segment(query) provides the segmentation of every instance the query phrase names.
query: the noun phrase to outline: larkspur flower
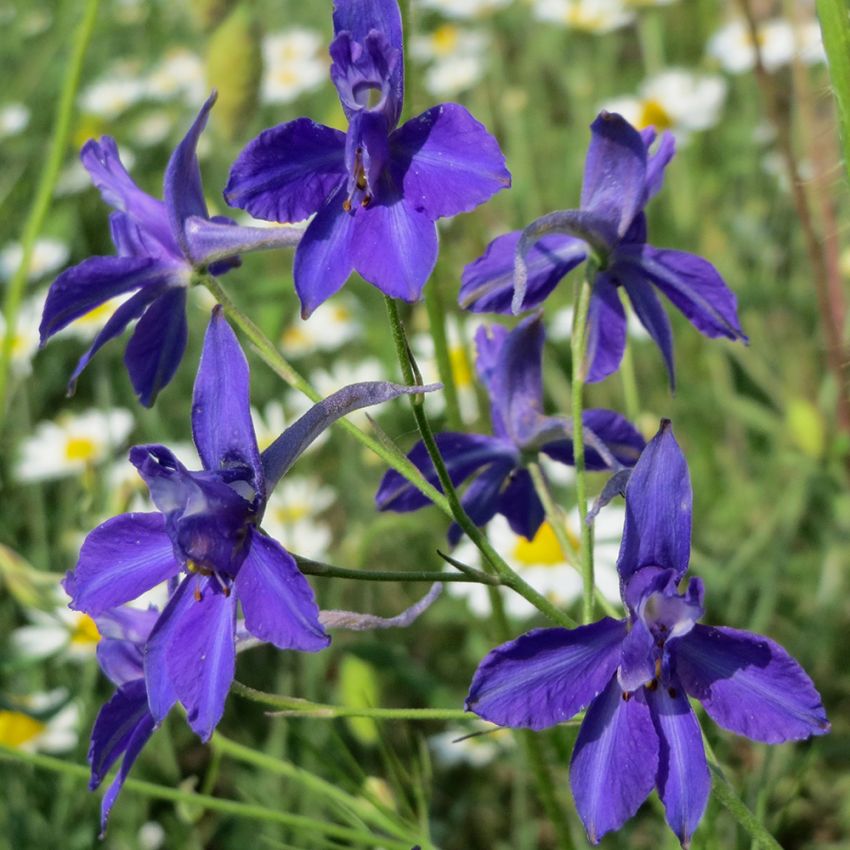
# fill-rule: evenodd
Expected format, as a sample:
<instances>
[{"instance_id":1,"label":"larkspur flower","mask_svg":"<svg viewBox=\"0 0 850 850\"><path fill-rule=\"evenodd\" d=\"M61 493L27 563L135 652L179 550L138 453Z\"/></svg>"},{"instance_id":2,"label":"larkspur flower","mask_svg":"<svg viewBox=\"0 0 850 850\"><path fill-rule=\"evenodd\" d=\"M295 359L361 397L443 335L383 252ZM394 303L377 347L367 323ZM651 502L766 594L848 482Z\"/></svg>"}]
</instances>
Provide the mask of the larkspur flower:
<instances>
[{"instance_id":1,"label":"larkspur flower","mask_svg":"<svg viewBox=\"0 0 850 850\"><path fill-rule=\"evenodd\" d=\"M217 276L238 265L240 253L295 245L302 231L294 228L241 228L225 217L208 217L195 149L216 97L213 92L171 157L164 178L164 202L151 197L136 186L120 161L115 141L109 137L87 142L80 157L106 202L117 210L110 215L111 234L119 256L93 256L63 272L50 287L40 330L42 343L58 331L110 299L126 293L136 293L117 309L77 364L70 380L71 388L96 352L135 319L139 320L127 347L125 361L135 390L142 404L150 407L159 391L172 379L185 350L187 339L185 308L188 288L196 272L206 271Z\"/></svg>"},{"instance_id":2,"label":"larkspur flower","mask_svg":"<svg viewBox=\"0 0 850 850\"><path fill-rule=\"evenodd\" d=\"M258 218L286 222L303 220L315 213L295 254L294 278L304 317L340 289L354 270L388 296L417 301L437 259L436 219L471 210L511 183L498 143L463 106L449 103L434 107L398 127L404 89L401 20L397 0L335 0L331 75L350 125L346 134L303 117L264 131L245 148L233 166L225 193L226 201Z\"/></svg>"},{"instance_id":3,"label":"larkspur flower","mask_svg":"<svg viewBox=\"0 0 850 850\"><path fill-rule=\"evenodd\" d=\"M457 485L479 473L460 500L475 525L484 525L498 513L505 516L514 532L532 540L544 519L544 510L525 463L542 452L560 463L573 464L572 421L543 414L542 358L544 331L541 317L534 314L510 332L502 326L481 327L476 336L478 348L477 371L490 396L493 436L447 432L435 436L453 483ZM613 469L634 464L644 445L643 438L629 422L612 410L591 409L584 412L582 420L588 446L586 461L589 470ZM413 511L430 503L427 498L392 469L385 474L375 498L380 510ZM435 487L441 486L424 444L420 441L407 456ZM452 525L448 539L456 544L461 534L458 526Z\"/></svg>"},{"instance_id":4,"label":"larkspur flower","mask_svg":"<svg viewBox=\"0 0 850 850\"><path fill-rule=\"evenodd\" d=\"M466 708L499 725L539 730L561 722L586 709L571 761L570 778L576 806L593 843L631 818L654 786L658 788L670 827L686 847L703 814L711 786L699 725L687 697L698 699L710 717L727 730L770 744L827 733L829 726L821 701L809 677L784 649L766 637L734 629L698 624L703 612L703 583L694 577L682 594L677 588L687 569L690 551L692 493L686 462L666 421L636 463L626 488L626 522L618 562L626 619L607 618L575 629L549 628L534 630L491 651L477 668L467 700Z\"/></svg>"},{"instance_id":5,"label":"larkspur flower","mask_svg":"<svg viewBox=\"0 0 850 850\"><path fill-rule=\"evenodd\" d=\"M131 600L165 580L178 585L158 619L145 649L145 681L152 718L160 723L177 699L186 707L190 726L206 741L222 715L234 668L237 601L241 605L248 634L281 648L316 652L328 644L312 591L289 552L259 529L268 494L316 435L349 411L421 389L380 382L349 386L312 407L260 455L250 415L248 364L219 307L210 320L194 390L192 414L193 437L204 468L190 473L168 448L160 445L135 446L129 457L147 484L159 513L124 513L105 522L87 536L75 569L66 576L64 585L72 600L72 607L96 617Z\"/></svg>"},{"instance_id":6,"label":"larkspur flower","mask_svg":"<svg viewBox=\"0 0 850 850\"><path fill-rule=\"evenodd\" d=\"M675 377L670 322L653 289L658 288L703 335L746 341L738 320L736 299L710 261L689 253L648 245L645 205L662 187L664 170L674 154L675 141L666 131L651 154L657 133L651 127L639 132L618 114L602 111L591 126L592 136L586 160L580 209L553 212L536 220L523 231L508 233L491 242L484 255L464 268L459 303L474 312L518 312L539 306L568 272L593 255L600 266L594 278L588 318L587 381L597 382L617 370L625 349L626 318L618 290L623 287L637 316L664 355L672 386Z\"/></svg>"}]
</instances>

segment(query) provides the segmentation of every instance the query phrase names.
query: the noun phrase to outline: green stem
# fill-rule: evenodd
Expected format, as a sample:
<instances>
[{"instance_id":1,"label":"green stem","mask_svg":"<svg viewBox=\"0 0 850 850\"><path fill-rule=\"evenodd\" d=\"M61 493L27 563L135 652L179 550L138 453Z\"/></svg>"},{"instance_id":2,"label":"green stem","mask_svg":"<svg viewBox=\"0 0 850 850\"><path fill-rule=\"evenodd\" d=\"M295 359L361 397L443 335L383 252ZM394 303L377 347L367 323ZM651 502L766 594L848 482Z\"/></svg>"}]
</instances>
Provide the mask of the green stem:
<instances>
[{"instance_id":1,"label":"green stem","mask_svg":"<svg viewBox=\"0 0 850 850\"><path fill-rule=\"evenodd\" d=\"M521 595L553 621L568 628L573 628L577 623L529 585L501 558L481 531L471 520L462 506L436 442L434 435L424 411L424 400L422 396L411 396L411 404L420 435L435 469L453 518L485 557L485 561L502 580L503 584ZM393 298L384 297L398 360L406 383L413 385L415 380L405 333Z\"/></svg>"},{"instance_id":2,"label":"green stem","mask_svg":"<svg viewBox=\"0 0 850 850\"><path fill-rule=\"evenodd\" d=\"M425 288L425 302L440 380L443 384L445 402L446 424L449 430L458 431L462 425L458 395L452 365L445 324L445 312L438 284L438 280L435 276Z\"/></svg>"},{"instance_id":3,"label":"green stem","mask_svg":"<svg viewBox=\"0 0 850 850\"><path fill-rule=\"evenodd\" d=\"M392 581L401 582L405 581L424 582L459 582L478 583L497 586L502 583L498 577L486 574L470 567L464 567L464 573L450 573L434 571L379 571L344 568L315 561L305 557L292 553L301 572L310 575L370 581Z\"/></svg>"},{"instance_id":4,"label":"green stem","mask_svg":"<svg viewBox=\"0 0 850 850\"><path fill-rule=\"evenodd\" d=\"M587 522L587 487L584 438L583 433L583 392L585 380L585 362L588 312L594 271L589 264L587 279L578 284L573 332L571 341L572 363L572 407L574 459L576 474L576 495L579 518L581 543L580 560L583 579L583 623L590 623L594 617L594 578L592 528Z\"/></svg>"},{"instance_id":5,"label":"green stem","mask_svg":"<svg viewBox=\"0 0 850 850\"><path fill-rule=\"evenodd\" d=\"M846 0L817 0L816 6L821 28L824 47L827 56L832 89L836 100L845 169L850 177L850 24Z\"/></svg>"},{"instance_id":6,"label":"green stem","mask_svg":"<svg viewBox=\"0 0 850 850\"><path fill-rule=\"evenodd\" d=\"M559 802L553 786L551 775L544 756L541 740L533 730L521 730L523 740L531 769L535 777L538 792L544 809L554 828L560 850L572 850L573 846L569 825L562 806Z\"/></svg>"},{"instance_id":7,"label":"green stem","mask_svg":"<svg viewBox=\"0 0 850 850\"><path fill-rule=\"evenodd\" d=\"M6 330L0 353L0 412L5 410L17 320L36 240L44 224L68 144L75 100L81 77L84 59L91 38L99 7L99 0L87 0L83 15L75 32L71 57L63 69L64 83L56 109L51 140L47 157L24 228L21 240L22 248L21 263L8 285L4 306L4 313Z\"/></svg>"},{"instance_id":8,"label":"green stem","mask_svg":"<svg viewBox=\"0 0 850 850\"><path fill-rule=\"evenodd\" d=\"M393 850L410 850L410 844L370 833L333 824L260 806L177 789L168 788L144 781L130 778L126 780L124 788L153 798L200 807L207 810L249 819L278 823L296 829L301 829L310 834L321 834L370 846L389 848ZM0 744L0 758L16 761L75 778L82 782L88 782L91 773L87 766L67 762L47 755L23 752Z\"/></svg>"},{"instance_id":9,"label":"green stem","mask_svg":"<svg viewBox=\"0 0 850 850\"><path fill-rule=\"evenodd\" d=\"M459 709L445 709L425 708L421 709L368 707L348 707L317 703L302 699L267 693L234 681L231 689L237 694L256 703L277 709L288 716L312 717L329 719L359 717L389 720L468 720L475 719L475 715Z\"/></svg>"}]
</instances>

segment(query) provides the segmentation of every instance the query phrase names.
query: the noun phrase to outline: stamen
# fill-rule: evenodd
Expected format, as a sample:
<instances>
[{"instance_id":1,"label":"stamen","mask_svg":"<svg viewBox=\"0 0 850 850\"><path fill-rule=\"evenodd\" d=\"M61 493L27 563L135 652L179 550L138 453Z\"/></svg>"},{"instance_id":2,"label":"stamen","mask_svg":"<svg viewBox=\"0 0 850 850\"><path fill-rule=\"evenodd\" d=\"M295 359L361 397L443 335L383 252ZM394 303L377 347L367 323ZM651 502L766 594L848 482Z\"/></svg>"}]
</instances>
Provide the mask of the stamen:
<instances>
[{"instance_id":1,"label":"stamen","mask_svg":"<svg viewBox=\"0 0 850 850\"><path fill-rule=\"evenodd\" d=\"M342 207L345 212L350 212L352 207L350 198L346 198L343 202Z\"/></svg>"},{"instance_id":2,"label":"stamen","mask_svg":"<svg viewBox=\"0 0 850 850\"><path fill-rule=\"evenodd\" d=\"M628 702L630 700L632 696L632 692L624 691L623 690L622 697L624 702Z\"/></svg>"},{"instance_id":3,"label":"stamen","mask_svg":"<svg viewBox=\"0 0 850 850\"><path fill-rule=\"evenodd\" d=\"M216 572L211 573L215 578L223 592L225 597L229 597L231 592L230 588L226 582L225 579Z\"/></svg>"},{"instance_id":4,"label":"stamen","mask_svg":"<svg viewBox=\"0 0 850 850\"><path fill-rule=\"evenodd\" d=\"M669 687L668 689L668 693L671 698L677 698L678 694L677 690L673 687Z\"/></svg>"},{"instance_id":5,"label":"stamen","mask_svg":"<svg viewBox=\"0 0 850 850\"><path fill-rule=\"evenodd\" d=\"M656 659L655 664L655 677L656 679L660 678L661 674L661 670L662 666L661 659Z\"/></svg>"},{"instance_id":6,"label":"stamen","mask_svg":"<svg viewBox=\"0 0 850 850\"><path fill-rule=\"evenodd\" d=\"M651 691L655 691L658 686L658 681L655 677L646 684L647 690Z\"/></svg>"}]
</instances>

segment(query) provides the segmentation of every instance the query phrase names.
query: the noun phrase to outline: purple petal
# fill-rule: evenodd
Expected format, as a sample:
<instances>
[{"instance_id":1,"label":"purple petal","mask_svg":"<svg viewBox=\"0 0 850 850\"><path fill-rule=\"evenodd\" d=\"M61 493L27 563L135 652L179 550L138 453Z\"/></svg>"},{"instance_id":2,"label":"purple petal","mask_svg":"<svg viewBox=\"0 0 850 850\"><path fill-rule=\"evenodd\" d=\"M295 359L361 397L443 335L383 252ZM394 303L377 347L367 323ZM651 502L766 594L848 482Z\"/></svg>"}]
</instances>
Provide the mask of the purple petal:
<instances>
[{"instance_id":1,"label":"purple petal","mask_svg":"<svg viewBox=\"0 0 850 850\"><path fill-rule=\"evenodd\" d=\"M158 257L164 260L174 258L169 252L165 251L162 245L142 228L133 218L126 213L119 211L114 211L109 216L110 234L119 255L123 257L152 258Z\"/></svg>"},{"instance_id":2,"label":"purple petal","mask_svg":"<svg viewBox=\"0 0 850 850\"><path fill-rule=\"evenodd\" d=\"M592 136L586 159L581 199L581 209L603 217L618 237L622 237L645 202L647 163L646 148L640 134L620 115L603 111L591 125Z\"/></svg>"},{"instance_id":3,"label":"purple petal","mask_svg":"<svg viewBox=\"0 0 850 850\"><path fill-rule=\"evenodd\" d=\"M676 671L687 692L702 702L709 716L725 729L767 743L778 743L827 733L830 727L820 697L811 680L800 666L782 647L765 637L747 632L699 624L674 644Z\"/></svg>"},{"instance_id":4,"label":"purple petal","mask_svg":"<svg viewBox=\"0 0 850 850\"><path fill-rule=\"evenodd\" d=\"M585 354L587 374L586 380L591 383L600 381L616 371L622 359L626 343L626 317L616 288L605 273L596 275L590 300L587 324L587 346Z\"/></svg>"},{"instance_id":5,"label":"purple petal","mask_svg":"<svg viewBox=\"0 0 850 850\"><path fill-rule=\"evenodd\" d=\"M262 460L268 491L271 492L276 484L308 446L327 428L335 421L353 411L392 399L404 394L415 394L438 389L440 385L405 386L387 382L361 382L342 388L316 404L295 422L262 453Z\"/></svg>"},{"instance_id":6,"label":"purple petal","mask_svg":"<svg viewBox=\"0 0 850 850\"><path fill-rule=\"evenodd\" d=\"M643 566L652 566L674 570L678 579L686 572L689 561L691 534L692 492L687 463L674 437L669 420L663 420L659 431L643 452L633 471L626 488L626 514L623 537L618 557L618 570L623 581Z\"/></svg>"},{"instance_id":7,"label":"purple petal","mask_svg":"<svg viewBox=\"0 0 850 850\"><path fill-rule=\"evenodd\" d=\"M152 406L160 390L168 384L174 375L184 354L188 335L185 311L186 307L186 289L180 286L168 288L147 310L137 324L125 352L125 362L135 391L142 405L148 407Z\"/></svg>"},{"instance_id":8,"label":"purple petal","mask_svg":"<svg viewBox=\"0 0 850 850\"><path fill-rule=\"evenodd\" d=\"M676 144L674 135L667 131L663 132L654 152L649 153L650 147L656 138L653 130L650 135L647 130L643 130L641 134L647 149L648 155L646 174L646 202L656 195L662 187L665 169L675 154Z\"/></svg>"},{"instance_id":9,"label":"purple petal","mask_svg":"<svg viewBox=\"0 0 850 850\"><path fill-rule=\"evenodd\" d=\"M503 459L513 464L517 454L511 445L496 438L481 435L446 432L436 435L437 445L444 460L453 484L458 485L482 466ZM430 500L395 470L388 470L383 477L375 498L377 509L404 512L416 510L430 504ZM419 442L408 455L409 460L422 472L428 482L441 489L436 471L423 443Z\"/></svg>"},{"instance_id":10,"label":"purple petal","mask_svg":"<svg viewBox=\"0 0 850 850\"><path fill-rule=\"evenodd\" d=\"M685 694L673 688L659 687L653 691L645 692L659 740L657 788L665 807L667 823L686 849L704 812L711 789L711 778L706 759L699 724Z\"/></svg>"},{"instance_id":11,"label":"purple petal","mask_svg":"<svg viewBox=\"0 0 850 850\"><path fill-rule=\"evenodd\" d=\"M625 622L606 618L598 622L569 630L561 628L536 629L491 651L483 660L475 673L465 705L466 709L490 721L504 726L542 729L567 720L594 700L612 679L618 663L620 645L626 633ZM614 684L619 700L619 688Z\"/></svg>"},{"instance_id":12,"label":"purple petal","mask_svg":"<svg viewBox=\"0 0 850 850\"><path fill-rule=\"evenodd\" d=\"M462 497L461 502L465 512L476 526L482 526L491 520L499 508L501 489L513 466L513 462L503 463L498 462L493 464L476 477ZM462 536L462 529L454 522L449 530L448 537L450 543L455 546Z\"/></svg>"},{"instance_id":13,"label":"purple petal","mask_svg":"<svg viewBox=\"0 0 850 850\"><path fill-rule=\"evenodd\" d=\"M202 106L195 120L170 157L164 177L164 199L168 215L169 225L184 256L191 257L190 245L184 232L186 219L190 216L208 217L196 152L198 141L207 121L209 113L218 96L214 91Z\"/></svg>"},{"instance_id":14,"label":"purple petal","mask_svg":"<svg viewBox=\"0 0 850 850\"><path fill-rule=\"evenodd\" d=\"M155 238L165 250L173 256L179 256L178 247L170 230L166 206L162 201L155 199L140 189L133 181L121 162L114 138L104 136L99 140L89 140L82 149L80 158L106 203L117 210L125 212L138 223L141 228Z\"/></svg>"},{"instance_id":15,"label":"purple petal","mask_svg":"<svg viewBox=\"0 0 850 850\"><path fill-rule=\"evenodd\" d=\"M508 485L502 493L499 501L498 512L505 516L512 530L516 533L531 541L540 529L545 517L545 511L534 487L533 481L528 471L524 469L518 469L510 478Z\"/></svg>"},{"instance_id":16,"label":"purple petal","mask_svg":"<svg viewBox=\"0 0 850 850\"><path fill-rule=\"evenodd\" d=\"M623 284L636 315L641 323L661 350L668 372L671 390L675 388L675 372L672 333L668 317L652 288L633 270L618 267L616 273Z\"/></svg>"},{"instance_id":17,"label":"purple petal","mask_svg":"<svg viewBox=\"0 0 850 850\"><path fill-rule=\"evenodd\" d=\"M279 648L313 652L323 649L331 642L318 620L319 612L313 591L292 557L278 542L252 529L249 542L250 550L237 575L235 586L245 617L245 627L250 634Z\"/></svg>"},{"instance_id":18,"label":"purple petal","mask_svg":"<svg viewBox=\"0 0 850 850\"><path fill-rule=\"evenodd\" d=\"M421 616L442 593L443 586L442 582L435 582L424 596L399 614L392 617L382 617L371 614L340 610L327 610L319 612L319 623L326 628L336 628L359 631L383 630L393 628L407 628Z\"/></svg>"},{"instance_id":19,"label":"purple petal","mask_svg":"<svg viewBox=\"0 0 850 850\"><path fill-rule=\"evenodd\" d=\"M235 666L235 626L236 598L221 591L212 578L194 585L195 596L174 625L168 668L175 693L187 710L187 718L190 726L204 741L208 740L223 714L226 697L233 679Z\"/></svg>"},{"instance_id":20,"label":"purple petal","mask_svg":"<svg viewBox=\"0 0 850 850\"><path fill-rule=\"evenodd\" d=\"M261 501L265 496L264 477L250 410L250 380L248 364L243 352L220 307L213 310L206 334L194 387L192 411L192 428L194 441L206 470L215 471L247 466L252 471L252 482Z\"/></svg>"},{"instance_id":21,"label":"purple petal","mask_svg":"<svg viewBox=\"0 0 850 850\"><path fill-rule=\"evenodd\" d=\"M93 256L65 271L52 283L46 300L40 328L41 344L45 343L48 338L74 321L110 299L139 288L157 288L171 281L180 274L180 267L148 257L138 258L102 256Z\"/></svg>"},{"instance_id":22,"label":"purple petal","mask_svg":"<svg viewBox=\"0 0 850 850\"><path fill-rule=\"evenodd\" d=\"M482 256L465 267L459 297L460 306L475 313L488 312L511 314L514 294L514 267L516 250L522 231L515 231L499 237L491 242ZM558 233L544 235L534 242L525 255L527 275L525 295L521 305L521 311L532 309L541 304L566 274L587 258L587 244L576 238Z\"/></svg>"},{"instance_id":23,"label":"purple petal","mask_svg":"<svg viewBox=\"0 0 850 850\"><path fill-rule=\"evenodd\" d=\"M642 619L638 618L632 624L631 628L623 642L620 664L617 671L617 678L621 689L625 692L632 693L648 683L654 678L655 672L654 656L653 651L655 643L654 637Z\"/></svg>"},{"instance_id":24,"label":"purple petal","mask_svg":"<svg viewBox=\"0 0 850 850\"><path fill-rule=\"evenodd\" d=\"M114 607L132 600L179 572L170 538L166 532L164 517L158 513L129 513L113 517L90 532L83 543L75 570L66 576L64 586L71 598L71 607L96 617Z\"/></svg>"},{"instance_id":25,"label":"purple petal","mask_svg":"<svg viewBox=\"0 0 850 850\"><path fill-rule=\"evenodd\" d=\"M612 677L606 689L590 706L580 729L573 753L570 769L570 782L576 806L592 843L597 843L604 834L619 827L635 814L654 786L658 762L658 738L642 690L626 701L616 679Z\"/></svg>"},{"instance_id":26,"label":"purple petal","mask_svg":"<svg viewBox=\"0 0 850 850\"><path fill-rule=\"evenodd\" d=\"M737 299L712 264L700 257L685 252L654 248L645 244L641 249L625 249L617 254L619 260L632 265L638 275L645 275L655 284L700 332L711 338L724 337L735 340L748 341L740 327L737 312Z\"/></svg>"},{"instance_id":27,"label":"purple petal","mask_svg":"<svg viewBox=\"0 0 850 850\"><path fill-rule=\"evenodd\" d=\"M420 299L423 288L436 263L438 244L436 226L426 214L417 211L404 197L392 194L386 198L376 198L368 207L359 209L354 216L354 232L350 248L353 265L363 278L389 296L411 302Z\"/></svg>"},{"instance_id":28,"label":"purple petal","mask_svg":"<svg viewBox=\"0 0 850 850\"><path fill-rule=\"evenodd\" d=\"M293 271L296 291L302 304L301 317L307 319L313 311L342 287L353 270L353 260L351 248L355 230L355 215L342 209L347 192L343 183L328 199L307 228L296 250Z\"/></svg>"},{"instance_id":29,"label":"purple petal","mask_svg":"<svg viewBox=\"0 0 850 850\"><path fill-rule=\"evenodd\" d=\"M345 181L346 173L344 161L345 134L302 117L264 131L245 147L232 167L224 196L229 205L247 210L255 218L283 222L301 221L318 211L336 188Z\"/></svg>"},{"instance_id":30,"label":"purple petal","mask_svg":"<svg viewBox=\"0 0 850 850\"><path fill-rule=\"evenodd\" d=\"M98 664L103 672L112 683L119 687L129 682L143 677L143 658L140 644L130 640L114 639L102 639L97 643L96 654Z\"/></svg>"},{"instance_id":31,"label":"purple petal","mask_svg":"<svg viewBox=\"0 0 850 850\"><path fill-rule=\"evenodd\" d=\"M192 216L185 220L185 235L189 245L189 251L194 263L205 266L245 253L264 250L271 250L296 246L304 234L304 227L247 227L237 226L231 223L216 222Z\"/></svg>"},{"instance_id":32,"label":"purple petal","mask_svg":"<svg viewBox=\"0 0 850 850\"><path fill-rule=\"evenodd\" d=\"M640 432L624 417L614 411L602 408L592 408L584 411L582 417L584 427L593 433L611 453L617 462L627 467L634 466L646 444ZM574 465L573 441L569 439L550 442L542 446L542 450L552 458L568 465ZM609 465L595 448L585 445L585 462L587 470L598 471L608 469Z\"/></svg>"},{"instance_id":33,"label":"purple petal","mask_svg":"<svg viewBox=\"0 0 850 850\"><path fill-rule=\"evenodd\" d=\"M510 187L511 179L497 141L465 108L457 104L449 103L434 107L407 122L390 136L392 169L401 185L405 201L432 220L469 211L486 201L501 189Z\"/></svg>"}]
</instances>

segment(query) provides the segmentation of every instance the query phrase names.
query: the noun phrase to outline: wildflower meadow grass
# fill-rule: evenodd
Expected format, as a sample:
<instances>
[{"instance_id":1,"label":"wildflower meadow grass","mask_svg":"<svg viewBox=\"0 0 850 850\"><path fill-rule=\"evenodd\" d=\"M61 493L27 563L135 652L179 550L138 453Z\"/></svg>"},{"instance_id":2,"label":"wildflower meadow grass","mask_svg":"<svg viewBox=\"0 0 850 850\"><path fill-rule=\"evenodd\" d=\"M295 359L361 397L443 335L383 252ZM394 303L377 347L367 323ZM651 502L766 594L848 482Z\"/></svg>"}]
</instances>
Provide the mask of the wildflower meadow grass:
<instances>
[{"instance_id":1,"label":"wildflower meadow grass","mask_svg":"<svg viewBox=\"0 0 850 850\"><path fill-rule=\"evenodd\" d=\"M646 848L836 850L850 846L850 672L847 661L850 610L850 12L841 0L0 0L0 294L0 488L0 848L501 850Z\"/></svg>"}]
</instances>

